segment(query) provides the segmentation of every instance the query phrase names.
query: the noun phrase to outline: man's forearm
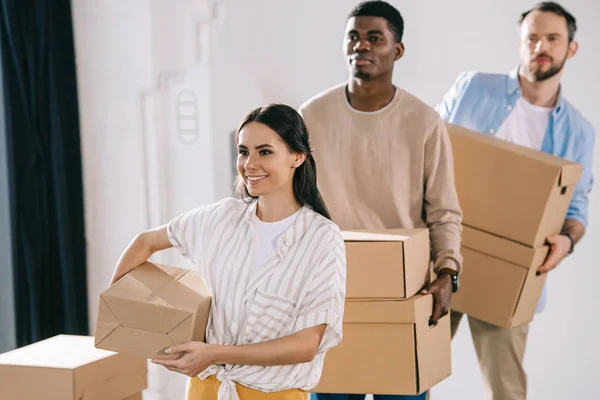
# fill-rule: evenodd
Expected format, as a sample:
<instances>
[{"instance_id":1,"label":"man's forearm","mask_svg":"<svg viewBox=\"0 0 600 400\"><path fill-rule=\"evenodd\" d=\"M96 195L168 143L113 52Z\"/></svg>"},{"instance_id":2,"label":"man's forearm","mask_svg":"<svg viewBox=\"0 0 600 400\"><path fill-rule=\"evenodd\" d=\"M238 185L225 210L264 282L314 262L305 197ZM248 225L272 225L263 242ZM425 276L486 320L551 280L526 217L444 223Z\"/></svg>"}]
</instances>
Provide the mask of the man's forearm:
<instances>
[{"instance_id":1,"label":"man's forearm","mask_svg":"<svg viewBox=\"0 0 600 400\"><path fill-rule=\"evenodd\" d=\"M573 240L575 244L582 238L585 232L585 227L580 221L570 218L565 220L561 233L565 233L569 235Z\"/></svg>"}]
</instances>

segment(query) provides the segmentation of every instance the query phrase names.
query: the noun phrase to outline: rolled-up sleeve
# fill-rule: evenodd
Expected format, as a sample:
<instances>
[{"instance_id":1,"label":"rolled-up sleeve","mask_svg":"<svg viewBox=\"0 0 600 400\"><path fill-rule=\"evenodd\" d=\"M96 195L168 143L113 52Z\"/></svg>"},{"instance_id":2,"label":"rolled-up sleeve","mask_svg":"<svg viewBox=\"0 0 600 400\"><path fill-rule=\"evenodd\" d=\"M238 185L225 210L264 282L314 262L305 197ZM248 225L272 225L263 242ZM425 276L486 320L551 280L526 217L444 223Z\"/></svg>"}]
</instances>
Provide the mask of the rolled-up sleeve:
<instances>
[{"instance_id":1,"label":"rolled-up sleeve","mask_svg":"<svg viewBox=\"0 0 600 400\"><path fill-rule=\"evenodd\" d=\"M595 141L595 131L590 127L584 129L577 142L576 156L573 160L583 165L583 171L579 181L575 188L568 210L566 218L579 220L583 225L587 227L588 219L588 212L589 194L593 186L594 181L593 172L593 156Z\"/></svg>"},{"instance_id":2,"label":"rolled-up sleeve","mask_svg":"<svg viewBox=\"0 0 600 400\"><path fill-rule=\"evenodd\" d=\"M318 354L323 353L339 344L342 339L342 323L344 308L346 281L346 262L345 247L341 234L338 230L332 233L329 246L326 246L328 250L315 270L309 287L300 307L298 316L293 329L293 333L323 324L327 325L324 335L318 350Z\"/></svg>"},{"instance_id":3,"label":"rolled-up sleeve","mask_svg":"<svg viewBox=\"0 0 600 400\"><path fill-rule=\"evenodd\" d=\"M193 262L197 259L198 244L202 238L204 229L207 221L207 216L210 206L201 206L180 215L169 222L167 226L167 236L173 247L179 250L183 256L189 259Z\"/></svg>"}]
</instances>

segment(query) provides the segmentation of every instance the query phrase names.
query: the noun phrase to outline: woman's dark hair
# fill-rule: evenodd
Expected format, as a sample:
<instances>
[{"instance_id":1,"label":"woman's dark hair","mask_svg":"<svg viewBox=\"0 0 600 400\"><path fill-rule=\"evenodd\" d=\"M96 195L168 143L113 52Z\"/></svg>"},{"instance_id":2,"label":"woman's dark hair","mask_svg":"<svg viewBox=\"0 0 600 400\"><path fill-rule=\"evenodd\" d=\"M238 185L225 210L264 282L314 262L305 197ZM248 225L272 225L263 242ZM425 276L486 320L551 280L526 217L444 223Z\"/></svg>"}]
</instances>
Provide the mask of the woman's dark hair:
<instances>
[{"instance_id":1,"label":"woman's dark hair","mask_svg":"<svg viewBox=\"0 0 600 400\"><path fill-rule=\"evenodd\" d=\"M245 125L251 122L257 122L267 126L277 133L286 144L289 150L295 153L306 154L306 159L296 170L293 177L293 193L299 204L309 206L316 212L327 218L331 219L326 206L317 187L317 174L315 161L313 157L306 125L298 112L289 106L281 104L270 104L258 108L248 113L243 119L236 132L236 143L238 142L240 132ZM242 179L238 176L236 183L236 191L242 199L254 198L248 191Z\"/></svg>"}]
</instances>

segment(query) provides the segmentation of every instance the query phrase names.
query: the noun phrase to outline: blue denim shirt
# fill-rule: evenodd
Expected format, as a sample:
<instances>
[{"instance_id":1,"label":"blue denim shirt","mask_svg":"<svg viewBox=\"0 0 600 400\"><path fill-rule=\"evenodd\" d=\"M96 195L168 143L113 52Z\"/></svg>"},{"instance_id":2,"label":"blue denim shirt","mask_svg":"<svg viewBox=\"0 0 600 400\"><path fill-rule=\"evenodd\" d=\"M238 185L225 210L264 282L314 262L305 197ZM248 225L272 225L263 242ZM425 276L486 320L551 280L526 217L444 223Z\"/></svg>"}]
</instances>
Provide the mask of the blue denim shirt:
<instances>
[{"instance_id":1,"label":"blue denim shirt","mask_svg":"<svg viewBox=\"0 0 600 400\"><path fill-rule=\"evenodd\" d=\"M518 69L516 68L509 74L490 74L471 71L461 74L436 109L443 120L492 135L496 134L501 126L513 109L521 95L521 91L518 79ZM542 151L583 165L584 169L569 206L566 218L573 218L588 226L588 196L593 184L592 165L595 135L592 125L560 94L552 113L542 145ZM545 307L545 290L538 305L538 313Z\"/></svg>"}]
</instances>

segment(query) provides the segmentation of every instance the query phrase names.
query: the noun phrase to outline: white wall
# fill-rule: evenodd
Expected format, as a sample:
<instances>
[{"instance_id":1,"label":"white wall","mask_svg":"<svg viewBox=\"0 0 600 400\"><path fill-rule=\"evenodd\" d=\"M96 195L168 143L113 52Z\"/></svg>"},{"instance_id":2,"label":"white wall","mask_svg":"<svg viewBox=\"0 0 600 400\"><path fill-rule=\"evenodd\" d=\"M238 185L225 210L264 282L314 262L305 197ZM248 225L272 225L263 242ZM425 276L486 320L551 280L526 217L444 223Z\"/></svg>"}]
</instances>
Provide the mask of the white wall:
<instances>
[{"instance_id":1,"label":"white wall","mask_svg":"<svg viewBox=\"0 0 600 400\"><path fill-rule=\"evenodd\" d=\"M93 326L98 295L107 283L119 253L135 233L195 205L231 194L230 133L248 110L267 102L285 102L295 107L314 94L348 78L341 50L345 16L356 1L225 0L222 23L213 22L214 10L206 1L78 0L73 2L81 111L91 320ZM397 63L395 82L433 106L453 82L458 73L469 68L504 73L517 63L516 18L530 3L519 0L463 0L393 1L406 19L406 55ZM548 309L533 322L526 359L531 399L600 398L599 376L594 361L600 359L600 350L594 345L599 333L594 311L600 299L594 285L600 274L593 262L593 244L600 240L599 194L593 192L589 231L574 255L550 275ZM562 3L578 17L580 53L568 63L563 92L600 130L600 116L594 113L595 97L600 90L597 68L600 63L600 3L586 0L566 0ZM435 399L482 399L482 384L468 330L464 323L453 344L453 376L434 389ZM196 148L182 143L173 122L173 98L183 84L191 87L201 100L202 124ZM181 381L153 372L149 396L180 399ZM596 162L595 173L600 177L600 166Z\"/></svg>"},{"instance_id":2,"label":"white wall","mask_svg":"<svg viewBox=\"0 0 600 400\"><path fill-rule=\"evenodd\" d=\"M212 2L200 0L181 0L174 2L163 0L106 0L78 0L72 2L80 105L88 268L89 307L91 334L95 328L99 294L106 288L119 255L134 236L143 230L163 224L181 212L215 200L215 180L211 123L209 54L210 50L210 28L216 8ZM149 364L149 389L144 394L146 400L182 399L186 377ZM190 266L172 249L155 257L156 261L179 265Z\"/></svg>"}]
</instances>

